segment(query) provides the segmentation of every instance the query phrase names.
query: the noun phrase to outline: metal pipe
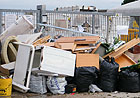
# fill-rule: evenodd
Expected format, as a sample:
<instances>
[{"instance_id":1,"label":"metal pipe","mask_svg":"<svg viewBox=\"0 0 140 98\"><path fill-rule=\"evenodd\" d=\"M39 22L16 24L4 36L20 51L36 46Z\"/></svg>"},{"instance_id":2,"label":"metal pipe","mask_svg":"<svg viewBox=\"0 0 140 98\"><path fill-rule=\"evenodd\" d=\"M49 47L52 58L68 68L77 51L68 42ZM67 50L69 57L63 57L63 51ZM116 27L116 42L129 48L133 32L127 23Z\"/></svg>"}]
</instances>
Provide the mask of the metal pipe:
<instances>
[{"instance_id":1,"label":"metal pipe","mask_svg":"<svg viewBox=\"0 0 140 98\"><path fill-rule=\"evenodd\" d=\"M37 25L48 27L59 29L69 31L77 33L86 34L90 36L99 36L96 34L91 34L88 32L83 32L77 31L70 29L59 27L51 25L45 24L38 23L40 24Z\"/></svg>"}]
</instances>

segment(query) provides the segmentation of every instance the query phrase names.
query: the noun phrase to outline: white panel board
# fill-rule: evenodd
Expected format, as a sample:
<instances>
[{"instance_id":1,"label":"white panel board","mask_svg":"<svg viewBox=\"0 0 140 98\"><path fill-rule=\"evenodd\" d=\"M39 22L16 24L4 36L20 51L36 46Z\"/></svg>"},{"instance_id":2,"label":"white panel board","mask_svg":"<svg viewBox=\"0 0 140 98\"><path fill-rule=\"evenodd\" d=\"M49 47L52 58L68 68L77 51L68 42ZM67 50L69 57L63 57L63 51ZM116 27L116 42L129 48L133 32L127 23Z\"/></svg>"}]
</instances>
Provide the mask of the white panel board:
<instances>
[{"instance_id":1,"label":"white panel board","mask_svg":"<svg viewBox=\"0 0 140 98\"><path fill-rule=\"evenodd\" d=\"M29 62L30 52L30 47L25 46L23 45L19 45L18 51L16 59L15 68L13 79L13 81L19 84L24 85L25 80L28 66Z\"/></svg>"},{"instance_id":2,"label":"white panel board","mask_svg":"<svg viewBox=\"0 0 140 98\"><path fill-rule=\"evenodd\" d=\"M71 52L66 51L59 49L51 47L48 47L44 46L43 53L43 62L42 60L40 70L46 71L59 74L71 76L74 76L75 63L76 55L71 53Z\"/></svg>"}]
</instances>

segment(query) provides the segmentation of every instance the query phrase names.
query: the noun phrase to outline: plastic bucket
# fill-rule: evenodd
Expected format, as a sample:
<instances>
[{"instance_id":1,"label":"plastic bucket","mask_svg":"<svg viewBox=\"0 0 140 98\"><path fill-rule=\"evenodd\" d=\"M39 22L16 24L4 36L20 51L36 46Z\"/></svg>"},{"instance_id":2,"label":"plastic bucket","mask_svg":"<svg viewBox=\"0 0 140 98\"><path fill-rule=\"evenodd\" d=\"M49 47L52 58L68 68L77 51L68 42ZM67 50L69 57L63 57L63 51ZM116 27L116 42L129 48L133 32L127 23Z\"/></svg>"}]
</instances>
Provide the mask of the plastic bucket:
<instances>
[{"instance_id":1,"label":"plastic bucket","mask_svg":"<svg viewBox=\"0 0 140 98\"><path fill-rule=\"evenodd\" d=\"M11 96L12 88L12 79L10 78L6 79L0 79L0 96Z\"/></svg>"}]
</instances>

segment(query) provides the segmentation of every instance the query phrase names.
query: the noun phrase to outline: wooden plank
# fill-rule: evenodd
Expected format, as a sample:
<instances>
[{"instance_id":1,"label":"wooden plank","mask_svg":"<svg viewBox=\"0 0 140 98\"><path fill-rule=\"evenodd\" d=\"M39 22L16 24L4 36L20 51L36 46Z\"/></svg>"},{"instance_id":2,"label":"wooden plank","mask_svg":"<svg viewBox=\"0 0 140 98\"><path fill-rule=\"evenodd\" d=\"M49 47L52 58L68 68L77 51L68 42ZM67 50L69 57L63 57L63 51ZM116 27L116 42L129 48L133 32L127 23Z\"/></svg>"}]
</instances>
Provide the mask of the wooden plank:
<instances>
[{"instance_id":1,"label":"wooden plank","mask_svg":"<svg viewBox=\"0 0 140 98\"><path fill-rule=\"evenodd\" d=\"M97 47L83 47L79 48L76 48L75 51L86 50L95 49Z\"/></svg>"},{"instance_id":2,"label":"wooden plank","mask_svg":"<svg viewBox=\"0 0 140 98\"><path fill-rule=\"evenodd\" d=\"M130 48L132 47L128 44L134 44L135 47L135 43L138 44L136 43L140 43L140 39L138 38L139 39L134 39L126 43L115 50L114 51L116 52L120 50L122 48L128 46L130 46ZM129 49L129 48L128 47L128 49Z\"/></svg>"},{"instance_id":3,"label":"wooden plank","mask_svg":"<svg viewBox=\"0 0 140 98\"><path fill-rule=\"evenodd\" d=\"M98 41L75 41L77 42L73 42L76 44L94 44Z\"/></svg>"},{"instance_id":4,"label":"wooden plank","mask_svg":"<svg viewBox=\"0 0 140 98\"><path fill-rule=\"evenodd\" d=\"M56 42L63 43L74 43L76 41L74 40L81 39L85 39L87 41L97 41L101 38L98 36L85 36L81 37L63 37L59 38Z\"/></svg>"},{"instance_id":5,"label":"wooden plank","mask_svg":"<svg viewBox=\"0 0 140 98\"><path fill-rule=\"evenodd\" d=\"M139 42L140 44L140 39L138 38L139 39L134 39L121 46L118 50L112 53L109 57L112 57L116 58L126 51L130 48L138 44Z\"/></svg>"},{"instance_id":6,"label":"wooden plank","mask_svg":"<svg viewBox=\"0 0 140 98\"><path fill-rule=\"evenodd\" d=\"M99 70L99 54L77 54L76 63L76 67L85 67L90 66L88 67L93 66L94 66L98 68Z\"/></svg>"},{"instance_id":7,"label":"wooden plank","mask_svg":"<svg viewBox=\"0 0 140 98\"><path fill-rule=\"evenodd\" d=\"M47 43L47 40L51 38L50 37L49 35L47 36L46 36L35 41L33 44L35 46L45 43Z\"/></svg>"},{"instance_id":8,"label":"wooden plank","mask_svg":"<svg viewBox=\"0 0 140 98\"><path fill-rule=\"evenodd\" d=\"M61 45L59 45L56 41L54 44L55 47L61 49Z\"/></svg>"},{"instance_id":9,"label":"wooden plank","mask_svg":"<svg viewBox=\"0 0 140 98\"><path fill-rule=\"evenodd\" d=\"M122 54L121 56L115 59L115 61L119 64L119 68L129 66L137 63L134 62L136 61L134 61L129 57L125 54Z\"/></svg>"},{"instance_id":10,"label":"wooden plank","mask_svg":"<svg viewBox=\"0 0 140 98\"><path fill-rule=\"evenodd\" d=\"M116 51L113 51L109 53L102 57L102 58L106 58L107 57Z\"/></svg>"},{"instance_id":11,"label":"wooden plank","mask_svg":"<svg viewBox=\"0 0 140 98\"><path fill-rule=\"evenodd\" d=\"M61 47L61 49L66 50L72 50L74 43L59 43L59 44Z\"/></svg>"},{"instance_id":12,"label":"wooden plank","mask_svg":"<svg viewBox=\"0 0 140 98\"><path fill-rule=\"evenodd\" d=\"M72 48L73 53L74 52L76 48L77 44L74 44Z\"/></svg>"},{"instance_id":13,"label":"wooden plank","mask_svg":"<svg viewBox=\"0 0 140 98\"><path fill-rule=\"evenodd\" d=\"M121 46L115 50L108 54L102 57L104 58L108 57L107 56L116 58L122 54L130 48L138 44L139 42L140 44L140 39L138 38L139 39L134 39Z\"/></svg>"},{"instance_id":14,"label":"wooden plank","mask_svg":"<svg viewBox=\"0 0 140 98\"><path fill-rule=\"evenodd\" d=\"M98 49L101 44L101 43L102 42L98 43L95 49L92 49L94 50L90 53L94 54L97 49Z\"/></svg>"},{"instance_id":15,"label":"wooden plank","mask_svg":"<svg viewBox=\"0 0 140 98\"><path fill-rule=\"evenodd\" d=\"M55 46L54 43L56 42L49 42L47 43L43 43L42 45L53 47Z\"/></svg>"}]
</instances>

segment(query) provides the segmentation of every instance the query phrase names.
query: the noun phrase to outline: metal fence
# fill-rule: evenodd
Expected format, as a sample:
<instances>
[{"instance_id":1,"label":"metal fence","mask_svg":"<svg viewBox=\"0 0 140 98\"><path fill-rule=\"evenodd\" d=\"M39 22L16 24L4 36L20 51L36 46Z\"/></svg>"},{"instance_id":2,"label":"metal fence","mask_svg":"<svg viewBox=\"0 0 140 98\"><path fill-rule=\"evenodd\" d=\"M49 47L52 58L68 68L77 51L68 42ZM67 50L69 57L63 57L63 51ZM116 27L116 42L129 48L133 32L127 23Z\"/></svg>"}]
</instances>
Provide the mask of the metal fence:
<instances>
[{"instance_id":1,"label":"metal fence","mask_svg":"<svg viewBox=\"0 0 140 98\"><path fill-rule=\"evenodd\" d=\"M91 34L98 34L100 37L105 38L106 41L109 42L113 42L113 37L117 37L116 28L117 25L127 25L128 27L130 18L129 16L118 16L112 13L106 13L88 12L69 12L51 11L46 11L47 19L47 24L60 27L72 29L73 30L79 31L82 29L80 28L84 23L88 23L89 25L89 27L87 27L87 32ZM53 28L48 28L47 31L50 35L50 32L54 35L60 34L64 36L83 36L83 33L82 35L79 33L68 33L68 31L60 30ZM71 34L73 35L70 35Z\"/></svg>"},{"instance_id":2,"label":"metal fence","mask_svg":"<svg viewBox=\"0 0 140 98\"><path fill-rule=\"evenodd\" d=\"M46 27L45 29L47 34L54 36L56 35L69 36L86 36L89 34L91 37L91 34L96 34L103 38L108 42L113 42L113 37L117 37L116 28L117 25L129 25L130 17L128 16L116 16L115 14L111 13L106 13L88 12L69 12L51 11L45 10L46 21L45 24L64 28L71 29L70 31L66 30L58 29L50 27ZM41 14L39 10L18 10L0 9L0 32L3 32L8 26L6 24L10 25L10 21L9 19L7 24L7 17L9 15L17 16L16 17L17 20L21 15L24 15L32 17L32 22L36 28L37 23L40 23L40 19L41 21L43 19L43 15L39 15ZM81 27L86 24L88 24L87 27ZM85 33L81 33L83 30L87 32ZM80 31L79 33L74 31ZM42 16L42 18L39 17Z\"/></svg>"},{"instance_id":3,"label":"metal fence","mask_svg":"<svg viewBox=\"0 0 140 98\"><path fill-rule=\"evenodd\" d=\"M16 20L22 16L23 16L23 15L27 17L27 19L34 25L35 29L38 22L39 22L39 18L38 15L40 14L38 10L23 10L9 9L0 9L0 33L1 33L7 28Z\"/></svg>"}]
</instances>

